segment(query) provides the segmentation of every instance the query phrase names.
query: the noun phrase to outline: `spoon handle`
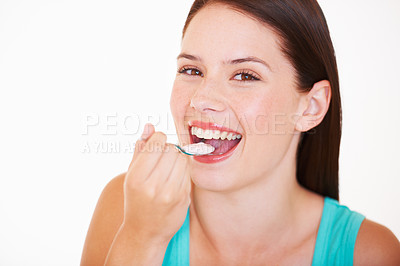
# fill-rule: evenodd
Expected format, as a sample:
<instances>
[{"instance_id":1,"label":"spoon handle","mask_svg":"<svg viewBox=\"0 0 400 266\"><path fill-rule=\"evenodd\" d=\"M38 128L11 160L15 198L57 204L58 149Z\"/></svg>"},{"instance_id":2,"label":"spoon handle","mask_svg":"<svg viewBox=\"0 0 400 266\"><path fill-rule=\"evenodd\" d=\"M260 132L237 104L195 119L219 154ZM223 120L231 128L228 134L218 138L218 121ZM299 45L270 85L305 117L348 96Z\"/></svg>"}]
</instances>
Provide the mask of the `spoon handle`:
<instances>
[{"instance_id":1,"label":"spoon handle","mask_svg":"<svg viewBox=\"0 0 400 266\"><path fill-rule=\"evenodd\" d=\"M215 153L211 152L213 153L203 154L194 154L186 152L183 148L176 144L174 144L177 149L182 153L190 156L198 156L213 155L220 155L224 153Z\"/></svg>"},{"instance_id":2,"label":"spoon handle","mask_svg":"<svg viewBox=\"0 0 400 266\"><path fill-rule=\"evenodd\" d=\"M194 154L188 153L183 150L179 145L175 144L174 144L177 149L182 153L190 156L197 156Z\"/></svg>"}]
</instances>

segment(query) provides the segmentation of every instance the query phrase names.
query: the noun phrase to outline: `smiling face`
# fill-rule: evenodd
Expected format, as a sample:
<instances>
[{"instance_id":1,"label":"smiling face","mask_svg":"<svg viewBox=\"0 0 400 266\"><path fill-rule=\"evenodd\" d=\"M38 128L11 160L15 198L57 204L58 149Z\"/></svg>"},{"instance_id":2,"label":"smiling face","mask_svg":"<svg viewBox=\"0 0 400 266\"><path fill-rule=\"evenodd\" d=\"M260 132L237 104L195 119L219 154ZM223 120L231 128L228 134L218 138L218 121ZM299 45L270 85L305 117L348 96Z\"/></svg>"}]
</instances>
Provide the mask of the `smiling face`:
<instances>
[{"instance_id":1,"label":"smiling face","mask_svg":"<svg viewBox=\"0 0 400 266\"><path fill-rule=\"evenodd\" d=\"M224 160L213 161L190 159L191 177L195 185L208 190L221 191L235 190L258 181L280 170L285 157L294 159L293 141L298 142L298 135L292 118L297 115L301 96L296 90L295 71L281 51L278 35L265 25L243 14L222 5L217 4L203 8L191 21L182 40L181 55L178 59L178 71L174 84L170 102L171 109L180 142L184 145L200 139L189 134L191 122L198 128L208 129L209 122L225 127L220 133L224 130L242 137L231 145L237 145Z\"/></svg>"}]
</instances>

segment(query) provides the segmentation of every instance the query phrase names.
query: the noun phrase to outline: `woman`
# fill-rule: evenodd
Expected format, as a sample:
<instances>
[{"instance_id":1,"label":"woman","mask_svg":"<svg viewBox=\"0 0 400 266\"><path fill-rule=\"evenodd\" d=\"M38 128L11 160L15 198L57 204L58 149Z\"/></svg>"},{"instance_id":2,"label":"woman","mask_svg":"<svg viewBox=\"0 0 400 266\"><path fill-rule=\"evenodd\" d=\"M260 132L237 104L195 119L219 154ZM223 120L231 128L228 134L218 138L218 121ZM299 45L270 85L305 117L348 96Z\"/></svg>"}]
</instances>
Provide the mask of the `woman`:
<instances>
[{"instance_id":1,"label":"woman","mask_svg":"<svg viewBox=\"0 0 400 266\"><path fill-rule=\"evenodd\" d=\"M182 48L178 59L178 68L170 103L179 139L181 145L202 141L212 145L220 155L189 157L180 153L170 144L166 143L166 136L147 124L141 139L137 142L134 156L127 172L113 179L105 188L99 200L88 233L82 257L82 265L266 265L370 265L400 265L400 244L391 231L338 203L338 161L341 132L341 112L338 75L333 47L325 20L317 2L312 0L249 1L231 0L195 0L183 29Z\"/></svg>"}]
</instances>

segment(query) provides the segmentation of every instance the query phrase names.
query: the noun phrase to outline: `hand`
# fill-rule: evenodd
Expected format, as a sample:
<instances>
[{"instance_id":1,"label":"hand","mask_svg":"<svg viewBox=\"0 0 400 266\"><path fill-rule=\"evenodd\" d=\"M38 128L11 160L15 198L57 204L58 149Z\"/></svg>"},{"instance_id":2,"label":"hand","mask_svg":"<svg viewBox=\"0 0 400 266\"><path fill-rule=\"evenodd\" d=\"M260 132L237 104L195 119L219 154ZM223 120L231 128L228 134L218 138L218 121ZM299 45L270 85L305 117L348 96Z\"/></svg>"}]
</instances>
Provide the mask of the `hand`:
<instances>
[{"instance_id":1,"label":"hand","mask_svg":"<svg viewBox=\"0 0 400 266\"><path fill-rule=\"evenodd\" d=\"M168 243L184 222L190 202L191 180L189 174L187 159L184 155L177 151L174 145L166 143L166 135L160 132L155 132L154 127L150 124L146 124L142 137L136 144L134 155L131 163L125 177L124 190L124 219L123 226L128 227L135 233L137 237L146 241L150 240L164 243Z\"/></svg>"}]
</instances>

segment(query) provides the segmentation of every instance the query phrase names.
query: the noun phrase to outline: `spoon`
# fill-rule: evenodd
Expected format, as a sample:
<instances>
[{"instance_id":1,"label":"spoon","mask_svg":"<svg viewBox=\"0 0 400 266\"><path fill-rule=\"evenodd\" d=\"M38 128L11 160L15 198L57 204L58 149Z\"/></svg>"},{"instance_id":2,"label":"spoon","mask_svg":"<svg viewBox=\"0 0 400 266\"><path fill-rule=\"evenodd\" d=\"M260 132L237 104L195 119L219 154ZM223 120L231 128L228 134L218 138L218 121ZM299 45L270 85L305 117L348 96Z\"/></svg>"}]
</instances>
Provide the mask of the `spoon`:
<instances>
[{"instance_id":1,"label":"spoon","mask_svg":"<svg viewBox=\"0 0 400 266\"><path fill-rule=\"evenodd\" d=\"M214 147L208 144L202 143L204 142L198 142L200 143L191 144L180 147L179 145L175 144L175 147L182 153L190 156L194 156L213 155L219 155L223 153L216 154L212 154L215 149Z\"/></svg>"}]
</instances>

